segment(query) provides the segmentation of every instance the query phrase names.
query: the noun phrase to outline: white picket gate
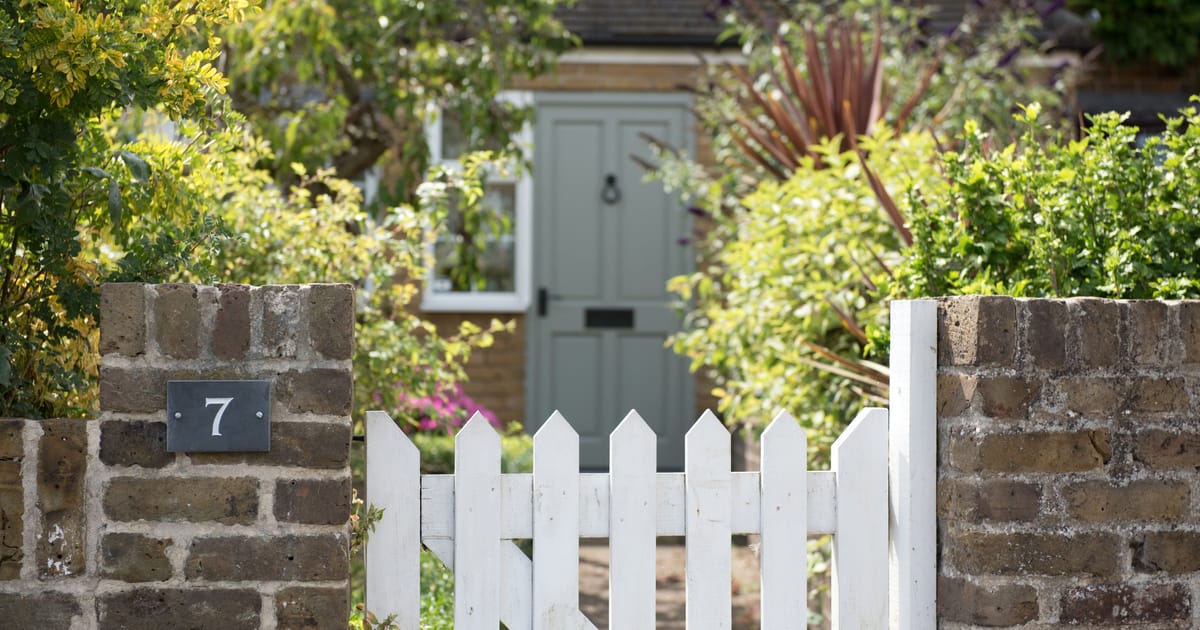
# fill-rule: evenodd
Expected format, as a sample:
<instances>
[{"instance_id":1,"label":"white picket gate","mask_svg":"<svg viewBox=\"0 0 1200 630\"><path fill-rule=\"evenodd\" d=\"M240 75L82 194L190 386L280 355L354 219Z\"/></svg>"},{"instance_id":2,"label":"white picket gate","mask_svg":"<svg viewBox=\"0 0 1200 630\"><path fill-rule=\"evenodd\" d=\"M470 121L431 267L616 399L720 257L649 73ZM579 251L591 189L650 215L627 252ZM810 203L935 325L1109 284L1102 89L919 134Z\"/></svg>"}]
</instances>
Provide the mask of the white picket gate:
<instances>
[{"instance_id":1,"label":"white picket gate","mask_svg":"<svg viewBox=\"0 0 1200 630\"><path fill-rule=\"evenodd\" d=\"M418 450L384 412L367 413L367 501L386 510L368 542L366 607L381 618L394 614L402 630L419 628L419 553L422 543L455 572L455 628L495 630L501 621L511 630L550 630L595 628L578 608L579 538L608 538L611 551L609 629L649 629L655 626L655 536L686 536L686 617L690 629L731 628L731 534L761 534L761 609L763 630L806 627L807 534L833 534L832 618L835 629L934 628L934 396L937 309L931 300L893 303L891 410L865 408L833 445L831 471L806 471L804 430L786 413L779 413L762 436L761 472L730 472L730 435L717 418L706 411L686 435L684 473L656 473L656 436L635 410L610 435L610 473L580 473L578 437L565 418L555 412L534 436L533 474L501 474L499 434L478 414L457 434L454 475L420 475ZM534 539L532 561L513 541Z\"/></svg>"}]
</instances>

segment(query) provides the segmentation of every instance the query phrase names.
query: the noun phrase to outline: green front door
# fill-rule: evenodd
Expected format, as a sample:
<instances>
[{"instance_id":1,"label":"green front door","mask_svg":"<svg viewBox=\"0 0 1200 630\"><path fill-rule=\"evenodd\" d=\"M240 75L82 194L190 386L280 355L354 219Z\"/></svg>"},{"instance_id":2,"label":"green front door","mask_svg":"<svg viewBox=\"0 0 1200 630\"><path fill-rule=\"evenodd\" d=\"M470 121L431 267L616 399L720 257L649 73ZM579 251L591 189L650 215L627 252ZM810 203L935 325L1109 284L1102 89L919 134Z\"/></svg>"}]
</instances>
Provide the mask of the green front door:
<instances>
[{"instance_id":1,"label":"green front door","mask_svg":"<svg viewBox=\"0 0 1200 630\"><path fill-rule=\"evenodd\" d=\"M663 139L678 147L690 149L688 100L683 95L598 94L546 94L537 96L534 175L534 299L528 319L528 427L534 432L553 410L559 410L580 434L581 466L600 470L608 466L608 435L630 409L636 409L659 436L658 461L660 469L681 469L683 461L683 435L693 420L692 382L686 363L663 345L668 336L679 329L680 319L665 286L668 278L689 271L691 252L677 242L690 228L680 205L655 182L644 182L644 170L630 156L651 157L641 132Z\"/></svg>"}]
</instances>

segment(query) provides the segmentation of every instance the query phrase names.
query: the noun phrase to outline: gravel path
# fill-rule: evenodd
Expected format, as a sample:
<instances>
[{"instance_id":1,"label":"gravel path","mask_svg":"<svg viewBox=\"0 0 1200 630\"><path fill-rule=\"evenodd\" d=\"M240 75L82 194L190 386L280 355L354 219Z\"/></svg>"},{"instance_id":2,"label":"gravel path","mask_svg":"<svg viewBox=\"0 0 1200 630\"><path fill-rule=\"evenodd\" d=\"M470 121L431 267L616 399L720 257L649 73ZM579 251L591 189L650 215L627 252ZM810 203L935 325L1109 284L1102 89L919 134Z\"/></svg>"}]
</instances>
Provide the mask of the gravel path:
<instances>
[{"instance_id":1,"label":"gravel path","mask_svg":"<svg viewBox=\"0 0 1200 630\"><path fill-rule=\"evenodd\" d=\"M657 630L685 630L685 547L681 544L660 544L657 549L656 559L657 603ZM580 596L582 609L600 630L607 629L609 550L607 544L599 543L591 544L584 542L580 547ZM754 553L746 547L734 545L732 549L732 570L731 591L733 603L733 629L738 630L757 630L759 626L759 565Z\"/></svg>"}]
</instances>

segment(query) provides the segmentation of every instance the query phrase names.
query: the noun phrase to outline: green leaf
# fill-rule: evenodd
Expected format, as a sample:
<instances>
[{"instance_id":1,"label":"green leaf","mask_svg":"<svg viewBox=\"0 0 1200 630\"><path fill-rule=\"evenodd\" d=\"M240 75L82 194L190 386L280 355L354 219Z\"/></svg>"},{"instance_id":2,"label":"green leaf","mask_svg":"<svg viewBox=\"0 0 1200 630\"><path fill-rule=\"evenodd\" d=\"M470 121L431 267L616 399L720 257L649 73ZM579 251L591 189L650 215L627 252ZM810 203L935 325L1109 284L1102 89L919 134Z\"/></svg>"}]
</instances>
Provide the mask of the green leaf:
<instances>
[{"instance_id":1,"label":"green leaf","mask_svg":"<svg viewBox=\"0 0 1200 630\"><path fill-rule=\"evenodd\" d=\"M121 150L118 155L129 169L134 178L141 183L146 183L150 175L151 169L148 163L138 155L128 150Z\"/></svg>"},{"instance_id":2,"label":"green leaf","mask_svg":"<svg viewBox=\"0 0 1200 630\"><path fill-rule=\"evenodd\" d=\"M94 177L97 179L107 179L112 176L106 171L97 167L82 167L81 170L85 173Z\"/></svg>"},{"instance_id":3,"label":"green leaf","mask_svg":"<svg viewBox=\"0 0 1200 630\"><path fill-rule=\"evenodd\" d=\"M108 208L111 220L115 227L121 228L123 208L119 186L115 180L109 178L108 195Z\"/></svg>"}]
</instances>

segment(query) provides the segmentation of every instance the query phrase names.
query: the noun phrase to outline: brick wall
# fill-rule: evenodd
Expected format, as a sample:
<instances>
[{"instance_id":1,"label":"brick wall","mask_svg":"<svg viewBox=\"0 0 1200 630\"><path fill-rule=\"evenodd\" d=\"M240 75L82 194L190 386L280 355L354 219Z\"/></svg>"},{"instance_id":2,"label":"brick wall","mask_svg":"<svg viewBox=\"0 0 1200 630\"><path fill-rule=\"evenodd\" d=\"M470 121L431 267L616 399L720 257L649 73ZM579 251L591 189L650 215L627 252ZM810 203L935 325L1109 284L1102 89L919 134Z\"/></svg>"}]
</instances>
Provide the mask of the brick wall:
<instances>
[{"instance_id":1,"label":"brick wall","mask_svg":"<svg viewBox=\"0 0 1200 630\"><path fill-rule=\"evenodd\" d=\"M939 307L938 417L939 427L939 615L942 627L1066 627L1200 628L1200 459L1200 302L1112 301L1096 299L1020 300L1003 297L967 297L942 300Z\"/></svg>"},{"instance_id":2,"label":"brick wall","mask_svg":"<svg viewBox=\"0 0 1200 630\"><path fill-rule=\"evenodd\" d=\"M524 315L509 313L420 313L421 317L435 324L441 334L452 334L463 321L471 321L485 330L493 319L517 322L513 334L496 333L493 345L487 348L474 349L466 370L470 381L463 384L463 391L481 405L495 413L502 423L523 422L525 414L526 340Z\"/></svg>"},{"instance_id":3,"label":"brick wall","mask_svg":"<svg viewBox=\"0 0 1200 630\"><path fill-rule=\"evenodd\" d=\"M345 627L348 611L349 440L352 394L353 290L348 284L274 287L114 284L101 287L101 412L97 420L0 419L0 626L18 628L80 628L117 629L196 627L232 629ZM271 451L262 453L180 454L166 452L166 381L173 379L271 379Z\"/></svg>"}]
</instances>

